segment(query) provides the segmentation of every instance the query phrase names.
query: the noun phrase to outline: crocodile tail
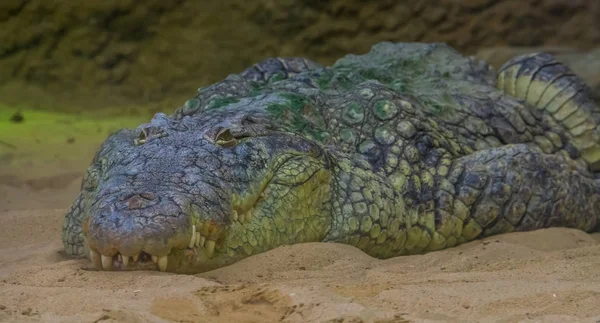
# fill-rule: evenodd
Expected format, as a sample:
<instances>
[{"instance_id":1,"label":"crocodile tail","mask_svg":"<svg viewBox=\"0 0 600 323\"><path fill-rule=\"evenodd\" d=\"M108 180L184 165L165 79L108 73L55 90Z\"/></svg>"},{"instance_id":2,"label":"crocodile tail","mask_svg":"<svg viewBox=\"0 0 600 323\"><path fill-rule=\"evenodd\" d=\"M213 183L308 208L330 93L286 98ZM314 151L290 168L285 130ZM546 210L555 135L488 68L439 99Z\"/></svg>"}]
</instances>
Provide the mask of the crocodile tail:
<instances>
[{"instance_id":1,"label":"crocodile tail","mask_svg":"<svg viewBox=\"0 0 600 323\"><path fill-rule=\"evenodd\" d=\"M594 101L590 89L580 77L576 75L565 65L557 60L550 53L536 53L517 56L503 65L498 73L497 87L507 94L523 100L538 109L546 112L558 124L562 126L570 140L590 169L595 172L600 171L600 109Z\"/></svg>"}]
</instances>

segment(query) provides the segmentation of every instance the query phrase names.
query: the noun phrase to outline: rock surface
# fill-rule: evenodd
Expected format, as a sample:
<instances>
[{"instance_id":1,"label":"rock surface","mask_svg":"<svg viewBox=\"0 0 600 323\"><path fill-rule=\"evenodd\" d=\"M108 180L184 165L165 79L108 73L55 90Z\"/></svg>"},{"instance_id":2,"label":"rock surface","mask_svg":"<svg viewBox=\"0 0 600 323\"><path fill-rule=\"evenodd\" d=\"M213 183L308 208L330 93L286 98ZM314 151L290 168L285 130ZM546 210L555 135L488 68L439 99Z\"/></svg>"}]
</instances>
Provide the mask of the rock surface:
<instances>
[{"instance_id":1,"label":"rock surface","mask_svg":"<svg viewBox=\"0 0 600 323\"><path fill-rule=\"evenodd\" d=\"M52 93L52 101L63 95L67 100L81 93L109 99L120 97L142 102L149 102L180 95L183 99L198 87L221 79L230 73L238 72L266 56L289 55L305 56L326 65L347 53L364 53L375 43L383 40L406 41L447 42L465 53L474 53L477 47L503 45L520 46L558 45L587 48L600 39L600 2L592 0L468 0L379 1L341 0L315 1L276 1L262 0L243 3L235 0L207 1L176 0L172 1L149 0L145 1L121 0L89 1L5 0L0 2L0 83L11 88L0 92L2 96L17 95L21 88L13 83L27 85L23 98L40 97L32 94L29 86L34 85ZM85 105L106 105L95 100Z\"/></svg>"}]
</instances>

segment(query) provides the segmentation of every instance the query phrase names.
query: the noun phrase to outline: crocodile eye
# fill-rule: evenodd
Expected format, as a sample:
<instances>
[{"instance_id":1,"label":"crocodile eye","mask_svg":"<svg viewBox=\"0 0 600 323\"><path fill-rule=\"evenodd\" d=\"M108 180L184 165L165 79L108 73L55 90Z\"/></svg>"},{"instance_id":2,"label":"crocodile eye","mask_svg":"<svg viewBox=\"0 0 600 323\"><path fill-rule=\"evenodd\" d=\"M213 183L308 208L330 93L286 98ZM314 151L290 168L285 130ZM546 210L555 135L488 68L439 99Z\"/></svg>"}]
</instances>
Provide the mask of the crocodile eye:
<instances>
[{"instance_id":1,"label":"crocodile eye","mask_svg":"<svg viewBox=\"0 0 600 323\"><path fill-rule=\"evenodd\" d=\"M215 138L215 144L216 144L223 147L232 147L236 145L238 140L234 137L229 129L225 128L225 129L220 130L217 134Z\"/></svg>"},{"instance_id":2,"label":"crocodile eye","mask_svg":"<svg viewBox=\"0 0 600 323\"><path fill-rule=\"evenodd\" d=\"M147 138L147 134L145 130L146 129L142 129L139 134L138 137L134 139L134 144L137 145L141 145L145 143Z\"/></svg>"},{"instance_id":3,"label":"crocodile eye","mask_svg":"<svg viewBox=\"0 0 600 323\"><path fill-rule=\"evenodd\" d=\"M156 138L166 137L168 135L167 134L162 127L158 126L144 126L140 131L138 135L134 140L134 145L141 145L145 143L149 140Z\"/></svg>"}]
</instances>

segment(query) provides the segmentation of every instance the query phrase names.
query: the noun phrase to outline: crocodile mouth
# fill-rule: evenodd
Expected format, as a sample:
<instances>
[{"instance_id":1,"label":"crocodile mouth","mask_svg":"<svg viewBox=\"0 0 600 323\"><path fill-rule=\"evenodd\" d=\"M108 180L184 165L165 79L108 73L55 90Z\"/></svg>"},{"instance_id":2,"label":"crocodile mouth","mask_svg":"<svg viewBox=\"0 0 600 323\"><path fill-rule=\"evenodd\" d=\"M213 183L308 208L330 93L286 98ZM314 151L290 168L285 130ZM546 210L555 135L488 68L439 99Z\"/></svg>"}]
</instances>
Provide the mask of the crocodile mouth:
<instances>
[{"instance_id":1,"label":"crocodile mouth","mask_svg":"<svg viewBox=\"0 0 600 323\"><path fill-rule=\"evenodd\" d=\"M208 270L218 263L226 261L228 249L231 245L232 234L249 225L258 226L263 202L266 197L269 180L265 179L245 196L235 195L231 204L222 208L224 213L211 212L198 206L202 201L175 203L172 198L162 198L170 194L128 194L114 204L99 211L82 223L82 230L84 234L84 243L87 247L89 259L95 269L106 271L136 271L187 272L191 270ZM155 219L153 223L146 219Z\"/></svg>"},{"instance_id":2,"label":"crocodile mouth","mask_svg":"<svg viewBox=\"0 0 600 323\"><path fill-rule=\"evenodd\" d=\"M141 251L133 255L126 255L118 251L109 255L102 254L92 246L88 245L90 259L95 268L99 270L112 271L156 270L163 271L171 271L175 269L174 267L180 264L182 255L188 258L199 258L209 259L213 257L218 238L220 231L218 226L212 222L205 225L201 223L198 225L193 225L188 239L189 242L185 248L175 247L171 248L166 254L160 255L154 255L145 251Z\"/></svg>"},{"instance_id":3,"label":"crocodile mouth","mask_svg":"<svg viewBox=\"0 0 600 323\"><path fill-rule=\"evenodd\" d=\"M133 257L129 256L123 256L120 252L113 256L108 256L102 255L98 252L90 249L90 259L95 267L100 270L160 270L159 268L158 257L149 254L145 252L141 252ZM161 265L164 265L164 261L161 261Z\"/></svg>"}]
</instances>

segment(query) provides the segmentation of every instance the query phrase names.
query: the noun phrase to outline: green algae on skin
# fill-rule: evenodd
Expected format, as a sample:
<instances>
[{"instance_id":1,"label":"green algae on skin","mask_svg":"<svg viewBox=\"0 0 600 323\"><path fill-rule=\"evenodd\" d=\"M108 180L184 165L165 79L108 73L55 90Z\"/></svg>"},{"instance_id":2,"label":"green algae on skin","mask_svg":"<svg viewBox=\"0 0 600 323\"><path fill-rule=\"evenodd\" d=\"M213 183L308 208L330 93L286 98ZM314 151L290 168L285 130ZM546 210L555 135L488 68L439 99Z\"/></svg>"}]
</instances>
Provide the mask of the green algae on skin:
<instances>
[{"instance_id":1,"label":"green algae on skin","mask_svg":"<svg viewBox=\"0 0 600 323\"><path fill-rule=\"evenodd\" d=\"M218 109L229 105L235 103L239 102L239 99L232 97L218 97L211 100L205 110L209 110Z\"/></svg>"},{"instance_id":2,"label":"green algae on skin","mask_svg":"<svg viewBox=\"0 0 600 323\"><path fill-rule=\"evenodd\" d=\"M324 130L323 121L321 117L310 104L308 100L304 97L295 93L286 93L279 95L289 102L286 104L277 103L269 104L266 109L274 118L286 120L290 131L302 133L317 141L322 142L329 138L330 134Z\"/></svg>"}]
</instances>

